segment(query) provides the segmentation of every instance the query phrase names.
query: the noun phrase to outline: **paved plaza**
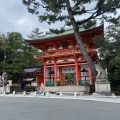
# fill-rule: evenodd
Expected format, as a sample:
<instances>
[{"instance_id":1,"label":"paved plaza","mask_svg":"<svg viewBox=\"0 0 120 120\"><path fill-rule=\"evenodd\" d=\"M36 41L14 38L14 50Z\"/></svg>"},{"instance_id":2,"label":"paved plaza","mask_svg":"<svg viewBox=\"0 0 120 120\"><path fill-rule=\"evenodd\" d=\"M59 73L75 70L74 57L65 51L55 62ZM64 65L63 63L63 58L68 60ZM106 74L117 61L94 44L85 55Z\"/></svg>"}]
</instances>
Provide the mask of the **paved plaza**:
<instances>
[{"instance_id":1,"label":"paved plaza","mask_svg":"<svg viewBox=\"0 0 120 120\"><path fill-rule=\"evenodd\" d=\"M66 93L68 94L62 93L62 95L58 94L60 95L56 94L50 94L52 93L47 94L47 92L45 96L43 94L39 95L36 95L36 92L28 92L25 94L21 92L19 93L4 94L0 94L1 97L22 97L26 98L24 97L33 98L46 98L47 100L47 98L51 99L49 98L62 99L71 99L86 100L96 101L107 102L116 103L120 103L120 96L95 96L91 95L77 94L77 91L75 96L74 92L71 93L71 92Z\"/></svg>"},{"instance_id":2,"label":"paved plaza","mask_svg":"<svg viewBox=\"0 0 120 120\"><path fill-rule=\"evenodd\" d=\"M72 96L65 96L62 98L57 98L57 95L55 98L55 95L51 95L50 97L42 96L43 95L34 97L30 95L22 96L23 95L9 96L2 96L1 94L0 99L0 109L1 107L0 118L2 120L119 120L120 118L120 104L118 103L105 102L101 102L93 100L89 100L90 98L90 96L82 96L79 98L72 98ZM119 100L120 102L120 98L96 98L100 100L103 99L106 101L107 101L107 99L110 101L110 99L116 101L114 100Z\"/></svg>"}]
</instances>

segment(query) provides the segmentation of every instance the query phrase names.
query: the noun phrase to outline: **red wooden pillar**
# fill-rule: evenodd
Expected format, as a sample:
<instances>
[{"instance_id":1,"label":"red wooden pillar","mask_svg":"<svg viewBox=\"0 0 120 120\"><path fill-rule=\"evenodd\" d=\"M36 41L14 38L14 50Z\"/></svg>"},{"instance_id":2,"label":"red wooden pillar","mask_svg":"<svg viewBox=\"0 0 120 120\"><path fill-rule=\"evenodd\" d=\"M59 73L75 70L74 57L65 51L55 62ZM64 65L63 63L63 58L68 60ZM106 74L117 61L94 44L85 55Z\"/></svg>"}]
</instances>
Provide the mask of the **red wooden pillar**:
<instances>
[{"instance_id":1,"label":"red wooden pillar","mask_svg":"<svg viewBox=\"0 0 120 120\"><path fill-rule=\"evenodd\" d=\"M63 85L63 76L62 71L62 67L59 67L59 73L60 85Z\"/></svg>"},{"instance_id":2,"label":"red wooden pillar","mask_svg":"<svg viewBox=\"0 0 120 120\"><path fill-rule=\"evenodd\" d=\"M56 62L54 65L54 81L56 87L57 85L57 71Z\"/></svg>"},{"instance_id":3,"label":"red wooden pillar","mask_svg":"<svg viewBox=\"0 0 120 120\"><path fill-rule=\"evenodd\" d=\"M90 68L88 68L90 81L90 85L94 84L93 83L93 81L92 72Z\"/></svg>"},{"instance_id":4,"label":"red wooden pillar","mask_svg":"<svg viewBox=\"0 0 120 120\"><path fill-rule=\"evenodd\" d=\"M78 72L79 72L78 69L78 62L76 60L75 64L76 74L76 84L78 85L79 76L77 75L79 75Z\"/></svg>"},{"instance_id":5,"label":"red wooden pillar","mask_svg":"<svg viewBox=\"0 0 120 120\"><path fill-rule=\"evenodd\" d=\"M44 65L44 85L46 85L46 65Z\"/></svg>"},{"instance_id":6,"label":"red wooden pillar","mask_svg":"<svg viewBox=\"0 0 120 120\"><path fill-rule=\"evenodd\" d=\"M81 78L81 71L80 73L81 69L81 67L82 66L78 65L78 80L82 79Z\"/></svg>"}]
</instances>

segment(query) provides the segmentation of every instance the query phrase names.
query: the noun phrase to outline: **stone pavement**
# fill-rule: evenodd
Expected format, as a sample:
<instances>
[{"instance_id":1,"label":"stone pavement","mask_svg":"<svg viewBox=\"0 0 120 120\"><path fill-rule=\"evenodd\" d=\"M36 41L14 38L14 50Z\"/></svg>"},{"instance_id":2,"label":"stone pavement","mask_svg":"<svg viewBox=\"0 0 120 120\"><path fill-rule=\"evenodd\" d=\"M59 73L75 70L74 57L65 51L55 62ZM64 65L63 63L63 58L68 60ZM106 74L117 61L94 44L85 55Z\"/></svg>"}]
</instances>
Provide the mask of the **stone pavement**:
<instances>
[{"instance_id":1,"label":"stone pavement","mask_svg":"<svg viewBox=\"0 0 120 120\"><path fill-rule=\"evenodd\" d=\"M46 95L42 94L38 95L36 95L36 92L29 92L25 93L27 92L20 93L22 92L18 93L13 92L12 94L4 94L6 93L0 94L0 97L26 97L41 98L47 98L51 99L49 98L62 99L72 99L87 100L97 101L104 102L119 103L120 103L120 96L99 96L87 95L80 93L80 94L76 92L70 92L64 93L60 92L59 94L57 93L58 94L54 93L51 93L47 92Z\"/></svg>"}]
</instances>

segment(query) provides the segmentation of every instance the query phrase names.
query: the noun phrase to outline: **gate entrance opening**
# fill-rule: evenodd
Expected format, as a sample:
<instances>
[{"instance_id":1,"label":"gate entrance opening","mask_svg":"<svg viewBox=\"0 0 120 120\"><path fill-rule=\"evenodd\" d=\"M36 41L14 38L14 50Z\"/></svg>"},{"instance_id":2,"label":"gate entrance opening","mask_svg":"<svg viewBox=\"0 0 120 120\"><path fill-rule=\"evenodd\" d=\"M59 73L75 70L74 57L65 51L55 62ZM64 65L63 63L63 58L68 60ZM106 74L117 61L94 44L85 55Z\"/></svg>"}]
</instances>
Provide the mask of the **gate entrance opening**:
<instances>
[{"instance_id":1,"label":"gate entrance opening","mask_svg":"<svg viewBox=\"0 0 120 120\"><path fill-rule=\"evenodd\" d=\"M76 84L76 79L75 81L76 77L75 79L75 73L66 73L65 76L65 85L71 85L69 84L74 85Z\"/></svg>"}]
</instances>

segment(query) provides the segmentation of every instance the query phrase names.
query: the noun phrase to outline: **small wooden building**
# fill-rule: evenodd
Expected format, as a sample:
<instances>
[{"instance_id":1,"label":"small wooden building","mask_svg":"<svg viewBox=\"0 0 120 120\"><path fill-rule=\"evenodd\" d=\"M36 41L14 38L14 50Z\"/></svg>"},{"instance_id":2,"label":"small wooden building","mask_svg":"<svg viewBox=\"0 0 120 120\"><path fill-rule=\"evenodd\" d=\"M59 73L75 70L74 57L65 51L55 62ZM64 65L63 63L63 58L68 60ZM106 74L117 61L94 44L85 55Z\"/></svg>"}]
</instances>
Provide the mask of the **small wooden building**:
<instances>
[{"instance_id":1,"label":"small wooden building","mask_svg":"<svg viewBox=\"0 0 120 120\"><path fill-rule=\"evenodd\" d=\"M34 66L30 67L26 67L24 70L24 74L23 81L27 81L25 82L29 84L30 83L31 85L32 80L35 79L35 80L39 85L44 82L44 77L43 79L44 75L43 70L43 66Z\"/></svg>"}]
</instances>

